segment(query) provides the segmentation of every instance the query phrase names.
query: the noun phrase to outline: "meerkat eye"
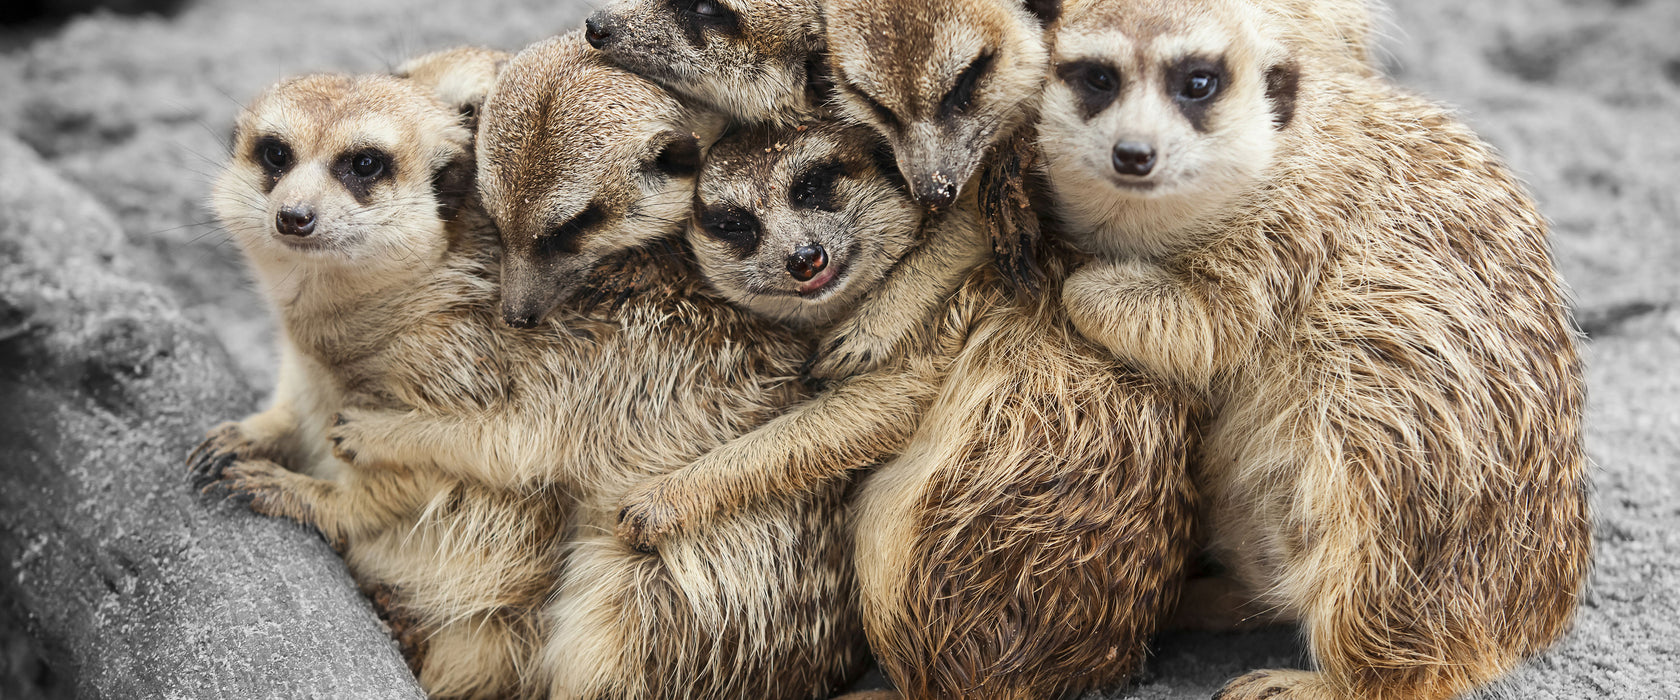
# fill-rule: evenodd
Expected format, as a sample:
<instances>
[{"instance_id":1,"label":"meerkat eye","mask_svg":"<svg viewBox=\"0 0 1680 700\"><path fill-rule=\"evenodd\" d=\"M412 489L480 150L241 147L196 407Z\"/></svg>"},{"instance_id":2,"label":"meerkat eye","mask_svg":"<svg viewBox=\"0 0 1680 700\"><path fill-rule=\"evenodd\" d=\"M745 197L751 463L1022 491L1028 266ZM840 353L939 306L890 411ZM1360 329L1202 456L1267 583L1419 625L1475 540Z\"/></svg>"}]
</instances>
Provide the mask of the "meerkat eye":
<instances>
[{"instance_id":1,"label":"meerkat eye","mask_svg":"<svg viewBox=\"0 0 1680 700\"><path fill-rule=\"evenodd\" d=\"M720 17L729 11L718 3L711 0L698 0L689 6L688 11L694 14L706 17Z\"/></svg>"},{"instance_id":2,"label":"meerkat eye","mask_svg":"<svg viewBox=\"0 0 1680 700\"><path fill-rule=\"evenodd\" d=\"M600 207L592 202L579 213L568 220L552 226L538 240L538 251L540 255L575 254L581 250L580 242L584 234L603 219L604 215Z\"/></svg>"},{"instance_id":3,"label":"meerkat eye","mask_svg":"<svg viewBox=\"0 0 1680 700\"><path fill-rule=\"evenodd\" d=\"M1204 100L1212 96L1219 89L1219 77L1211 71L1199 70L1188 75L1181 90L1181 97L1188 100Z\"/></svg>"},{"instance_id":4,"label":"meerkat eye","mask_svg":"<svg viewBox=\"0 0 1680 700\"><path fill-rule=\"evenodd\" d=\"M993 54L988 51L980 54L972 60L959 76L952 88L941 101L940 110L942 114L948 115L963 114L970 106L979 83L993 63Z\"/></svg>"},{"instance_id":5,"label":"meerkat eye","mask_svg":"<svg viewBox=\"0 0 1680 700\"><path fill-rule=\"evenodd\" d=\"M806 172L789 188L789 204L797 209L818 209L828 211L835 211L834 201L835 197L834 188L837 179L844 174L844 165L836 160L815 166Z\"/></svg>"},{"instance_id":6,"label":"meerkat eye","mask_svg":"<svg viewBox=\"0 0 1680 700\"><path fill-rule=\"evenodd\" d=\"M897 129L899 124L897 117L892 111L863 91L852 87L848 87L849 91L861 98L882 124L890 129Z\"/></svg>"},{"instance_id":7,"label":"meerkat eye","mask_svg":"<svg viewBox=\"0 0 1680 700\"><path fill-rule=\"evenodd\" d=\"M1081 105L1087 119L1104 109L1118 98L1121 81L1117 72L1110 66L1094 61L1076 61L1058 65L1056 71L1058 76L1074 93Z\"/></svg>"},{"instance_id":8,"label":"meerkat eye","mask_svg":"<svg viewBox=\"0 0 1680 700\"><path fill-rule=\"evenodd\" d=\"M728 206L708 209L702 214L700 224L702 229L707 235L728 245L742 258L752 255L757 249L760 239L760 222L752 212Z\"/></svg>"},{"instance_id":9,"label":"meerkat eye","mask_svg":"<svg viewBox=\"0 0 1680 700\"><path fill-rule=\"evenodd\" d=\"M358 153L351 156L349 169L352 174L363 179L373 179L385 173L386 169L386 159L383 153L373 150Z\"/></svg>"},{"instance_id":10,"label":"meerkat eye","mask_svg":"<svg viewBox=\"0 0 1680 700\"><path fill-rule=\"evenodd\" d=\"M681 15L699 26L708 27L728 32L733 31L738 24L738 18L735 12L716 0L675 0Z\"/></svg>"},{"instance_id":11,"label":"meerkat eye","mask_svg":"<svg viewBox=\"0 0 1680 700\"><path fill-rule=\"evenodd\" d=\"M273 137L264 137L257 142L255 149L257 157L263 166L269 170L275 172L283 171L293 163L293 155L291 149L277 138Z\"/></svg>"}]
</instances>

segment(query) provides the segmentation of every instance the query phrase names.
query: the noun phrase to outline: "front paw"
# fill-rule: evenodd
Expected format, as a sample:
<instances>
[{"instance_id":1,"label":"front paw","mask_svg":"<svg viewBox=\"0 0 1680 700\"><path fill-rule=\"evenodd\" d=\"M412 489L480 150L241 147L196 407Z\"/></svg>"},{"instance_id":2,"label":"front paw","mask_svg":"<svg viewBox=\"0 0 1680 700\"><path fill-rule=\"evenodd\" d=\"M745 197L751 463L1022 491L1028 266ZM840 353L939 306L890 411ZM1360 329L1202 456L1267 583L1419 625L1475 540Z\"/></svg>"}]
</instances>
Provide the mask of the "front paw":
<instances>
[{"instance_id":1,"label":"front paw","mask_svg":"<svg viewBox=\"0 0 1680 700\"><path fill-rule=\"evenodd\" d=\"M1333 700L1341 695L1332 690L1324 677L1319 673L1297 670L1257 670L1234 679L1213 696L1213 700Z\"/></svg>"},{"instance_id":2,"label":"front paw","mask_svg":"<svg viewBox=\"0 0 1680 700\"><path fill-rule=\"evenodd\" d=\"M366 467L380 460L375 447L376 441L368 439L366 430L368 423L360 418L353 410L345 410L332 416L330 425L326 434L332 446L332 452L335 457L348 464L359 467Z\"/></svg>"},{"instance_id":3,"label":"front paw","mask_svg":"<svg viewBox=\"0 0 1680 700\"><path fill-rule=\"evenodd\" d=\"M889 339L881 338L869 333L857 332L837 332L825 340L822 346L809 362L806 374L812 378L822 380L835 380L862 374L876 369L892 352L894 343Z\"/></svg>"},{"instance_id":4,"label":"front paw","mask_svg":"<svg viewBox=\"0 0 1680 700\"><path fill-rule=\"evenodd\" d=\"M679 486L677 478L668 475L652 478L632 490L626 498L618 517L617 536L639 552L650 553L677 531L688 525L691 519L686 501L680 497L684 490Z\"/></svg>"},{"instance_id":5,"label":"front paw","mask_svg":"<svg viewBox=\"0 0 1680 700\"><path fill-rule=\"evenodd\" d=\"M245 435L238 422L225 422L212 429L205 438L189 455L186 460L190 482L195 490L202 491L221 478L223 471L237 460L251 457L256 450L256 443Z\"/></svg>"}]
</instances>

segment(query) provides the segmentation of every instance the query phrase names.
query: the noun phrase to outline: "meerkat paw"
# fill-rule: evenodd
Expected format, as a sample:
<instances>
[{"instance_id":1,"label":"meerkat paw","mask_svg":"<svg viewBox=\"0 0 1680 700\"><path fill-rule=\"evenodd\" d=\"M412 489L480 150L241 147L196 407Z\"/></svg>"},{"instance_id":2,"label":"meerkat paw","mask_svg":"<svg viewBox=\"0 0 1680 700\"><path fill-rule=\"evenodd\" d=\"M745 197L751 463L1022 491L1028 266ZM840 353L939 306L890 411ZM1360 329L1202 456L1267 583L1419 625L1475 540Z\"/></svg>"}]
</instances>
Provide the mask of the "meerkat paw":
<instances>
[{"instance_id":1,"label":"meerkat paw","mask_svg":"<svg viewBox=\"0 0 1680 700\"><path fill-rule=\"evenodd\" d=\"M1063 305L1073 326L1081 335L1105 347L1119 359L1158 376L1188 382L1194 386L1205 386L1213 369L1213 336L1204 314L1194 302L1185 296L1167 271L1149 261L1129 260L1121 262L1085 266L1068 277L1063 286Z\"/></svg>"},{"instance_id":2,"label":"meerkat paw","mask_svg":"<svg viewBox=\"0 0 1680 700\"><path fill-rule=\"evenodd\" d=\"M224 470L236 461L254 452L256 445L244 433L238 422L224 422L208 432L206 437L189 455L186 461L190 480L194 489L202 491L220 479Z\"/></svg>"},{"instance_id":3,"label":"meerkat paw","mask_svg":"<svg viewBox=\"0 0 1680 700\"><path fill-rule=\"evenodd\" d=\"M375 436L380 432L370 426L374 422L352 409L347 409L332 416L327 435L331 443L334 456L348 464L360 467L369 467L382 462L395 461L389 456L381 453L378 446L384 444Z\"/></svg>"},{"instance_id":4,"label":"meerkat paw","mask_svg":"<svg viewBox=\"0 0 1680 700\"><path fill-rule=\"evenodd\" d=\"M270 460L238 460L229 464L221 471L219 479L205 488L205 492L220 494L225 500L241 504L258 514L291 520L315 529L338 551L343 552L345 541L329 537L321 531L315 520L315 513L306 482L312 481L311 477L295 473Z\"/></svg>"},{"instance_id":5,"label":"meerkat paw","mask_svg":"<svg viewBox=\"0 0 1680 700\"><path fill-rule=\"evenodd\" d=\"M626 498L618 516L617 536L640 552L650 553L677 531L692 524L692 499L683 497L693 491L681 485L681 479L672 474L652 478L634 488Z\"/></svg>"},{"instance_id":6,"label":"meerkat paw","mask_svg":"<svg viewBox=\"0 0 1680 700\"><path fill-rule=\"evenodd\" d=\"M1317 672L1297 670L1257 670L1234 679L1213 696L1213 700L1339 700L1339 695L1332 690L1324 676Z\"/></svg>"},{"instance_id":7,"label":"meerkat paw","mask_svg":"<svg viewBox=\"0 0 1680 700\"><path fill-rule=\"evenodd\" d=\"M814 379L831 380L853 376L875 370L893 351L898 338L867 332L848 322L830 334L807 365L806 374Z\"/></svg>"}]
</instances>

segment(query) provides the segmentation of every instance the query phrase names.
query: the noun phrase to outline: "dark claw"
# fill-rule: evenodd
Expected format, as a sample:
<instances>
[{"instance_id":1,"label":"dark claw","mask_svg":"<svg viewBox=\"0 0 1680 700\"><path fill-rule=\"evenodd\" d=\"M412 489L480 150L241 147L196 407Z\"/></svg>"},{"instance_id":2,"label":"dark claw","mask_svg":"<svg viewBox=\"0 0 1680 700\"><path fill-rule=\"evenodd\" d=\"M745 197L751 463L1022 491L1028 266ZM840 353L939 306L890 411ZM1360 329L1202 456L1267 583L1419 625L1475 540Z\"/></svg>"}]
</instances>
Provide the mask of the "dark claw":
<instances>
[{"instance_id":1,"label":"dark claw","mask_svg":"<svg viewBox=\"0 0 1680 700\"><path fill-rule=\"evenodd\" d=\"M226 467L238 459L238 454L230 452L226 453L206 452L193 467L192 474L192 484L194 488L202 491L210 485L219 482Z\"/></svg>"}]
</instances>

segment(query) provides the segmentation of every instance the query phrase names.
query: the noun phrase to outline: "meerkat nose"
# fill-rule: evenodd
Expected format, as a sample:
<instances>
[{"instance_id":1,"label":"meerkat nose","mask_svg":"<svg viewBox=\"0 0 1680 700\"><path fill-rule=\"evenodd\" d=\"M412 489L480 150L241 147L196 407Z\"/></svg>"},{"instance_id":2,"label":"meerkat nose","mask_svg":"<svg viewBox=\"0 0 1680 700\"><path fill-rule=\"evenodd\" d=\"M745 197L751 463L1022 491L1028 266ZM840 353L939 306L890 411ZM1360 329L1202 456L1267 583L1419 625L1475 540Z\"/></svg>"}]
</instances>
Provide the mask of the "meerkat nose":
<instances>
[{"instance_id":1,"label":"meerkat nose","mask_svg":"<svg viewBox=\"0 0 1680 700\"><path fill-rule=\"evenodd\" d=\"M814 243L797 249L787 258L787 270L797 280L802 282L811 280L827 266L828 260L825 249L820 245Z\"/></svg>"},{"instance_id":2,"label":"meerkat nose","mask_svg":"<svg viewBox=\"0 0 1680 700\"><path fill-rule=\"evenodd\" d=\"M276 218L276 230L283 235L302 237L309 236L315 228L316 218L312 207L305 205L293 205L280 208Z\"/></svg>"},{"instance_id":3,"label":"meerkat nose","mask_svg":"<svg viewBox=\"0 0 1680 700\"><path fill-rule=\"evenodd\" d=\"M924 206L934 210L939 210L948 207L955 199L959 189L957 184L952 182L941 172L936 171L930 176L923 178L917 189L917 198Z\"/></svg>"},{"instance_id":4,"label":"meerkat nose","mask_svg":"<svg viewBox=\"0 0 1680 700\"><path fill-rule=\"evenodd\" d=\"M1117 172L1121 174L1141 177L1149 175L1157 161L1155 149L1148 143L1127 141L1119 143L1113 149L1112 160L1113 166Z\"/></svg>"},{"instance_id":5,"label":"meerkat nose","mask_svg":"<svg viewBox=\"0 0 1680 700\"><path fill-rule=\"evenodd\" d=\"M596 49L602 49L611 38L613 33L608 18L604 16L603 12L597 12L586 19L586 31L585 36L588 43Z\"/></svg>"}]
</instances>

